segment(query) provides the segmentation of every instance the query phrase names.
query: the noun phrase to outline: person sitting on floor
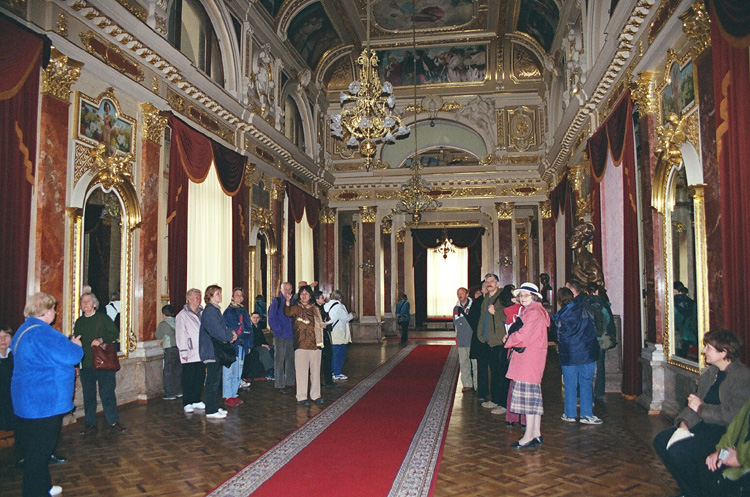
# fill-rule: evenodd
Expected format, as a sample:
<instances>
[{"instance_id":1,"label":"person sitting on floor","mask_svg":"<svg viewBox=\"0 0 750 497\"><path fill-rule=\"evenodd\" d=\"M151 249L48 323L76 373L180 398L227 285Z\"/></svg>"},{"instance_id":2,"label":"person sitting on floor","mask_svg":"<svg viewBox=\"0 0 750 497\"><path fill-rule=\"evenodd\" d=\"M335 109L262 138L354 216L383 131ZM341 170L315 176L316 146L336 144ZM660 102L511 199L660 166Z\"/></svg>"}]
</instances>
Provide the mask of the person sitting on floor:
<instances>
[{"instance_id":1,"label":"person sitting on floor","mask_svg":"<svg viewBox=\"0 0 750 497\"><path fill-rule=\"evenodd\" d=\"M254 312L250 315L250 319L252 326L253 336L252 349L246 354L242 374L244 381L248 383L254 379L258 381L266 380L270 381L274 381L274 364L271 352L272 348L268 343L260 323L261 319L260 313Z\"/></svg>"},{"instance_id":2,"label":"person sitting on floor","mask_svg":"<svg viewBox=\"0 0 750 497\"><path fill-rule=\"evenodd\" d=\"M697 497L706 495L701 486L699 466L714 449L731 422L750 398L750 369L738 360L741 347L741 343L735 334L727 330L719 329L705 334L703 352L708 366L700 376L696 393L688 395L687 406L675 419L675 427L663 431L654 438L653 445L656 451L680 487L685 497Z\"/></svg>"}]
</instances>

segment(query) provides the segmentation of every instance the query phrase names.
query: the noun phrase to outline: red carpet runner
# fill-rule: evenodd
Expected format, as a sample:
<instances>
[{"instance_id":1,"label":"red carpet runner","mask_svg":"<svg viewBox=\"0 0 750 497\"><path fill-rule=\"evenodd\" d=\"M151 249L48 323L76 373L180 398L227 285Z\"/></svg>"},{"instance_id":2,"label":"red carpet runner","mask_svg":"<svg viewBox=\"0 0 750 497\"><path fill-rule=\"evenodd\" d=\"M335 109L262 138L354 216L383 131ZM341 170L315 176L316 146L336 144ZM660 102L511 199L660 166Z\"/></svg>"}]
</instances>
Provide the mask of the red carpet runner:
<instances>
[{"instance_id":1,"label":"red carpet runner","mask_svg":"<svg viewBox=\"0 0 750 497\"><path fill-rule=\"evenodd\" d=\"M457 347L419 345L406 347L329 407L209 494L213 497L273 496L342 497L429 496L434 483L454 394L458 370Z\"/></svg>"}]
</instances>

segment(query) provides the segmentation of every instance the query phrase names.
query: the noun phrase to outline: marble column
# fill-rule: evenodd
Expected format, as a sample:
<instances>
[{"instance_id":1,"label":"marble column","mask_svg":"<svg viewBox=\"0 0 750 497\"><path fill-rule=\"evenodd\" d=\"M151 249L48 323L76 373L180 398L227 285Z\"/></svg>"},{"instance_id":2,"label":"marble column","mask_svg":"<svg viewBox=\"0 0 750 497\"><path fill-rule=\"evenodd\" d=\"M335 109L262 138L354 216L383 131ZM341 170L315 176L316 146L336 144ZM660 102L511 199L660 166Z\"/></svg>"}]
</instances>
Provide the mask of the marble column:
<instances>
[{"instance_id":1,"label":"marble column","mask_svg":"<svg viewBox=\"0 0 750 497\"><path fill-rule=\"evenodd\" d=\"M531 253L529 239L529 231L526 223L526 219L518 219L516 222L516 232L518 243L516 268L517 266L518 284L528 281L535 281L531 277L530 273L531 267Z\"/></svg>"},{"instance_id":2,"label":"marble column","mask_svg":"<svg viewBox=\"0 0 750 497\"><path fill-rule=\"evenodd\" d=\"M495 204L498 220L497 241L499 250L498 273L499 281L501 286L511 283L519 283L514 281L513 238L513 224L514 202L500 202Z\"/></svg>"},{"instance_id":3,"label":"marble column","mask_svg":"<svg viewBox=\"0 0 750 497\"><path fill-rule=\"evenodd\" d=\"M335 288L335 234L336 226L335 222L336 216L336 210L332 208L322 207L320 214L320 241L319 255L320 259L319 264L319 288L328 296Z\"/></svg>"},{"instance_id":4,"label":"marble column","mask_svg":"<svg viewBox=\"0 0 750 497\"><path fill-rule=\"evenodd\" d=\"M548 295L551 304L555 307L555 292L558 287L556 279L556 240L555 223L552 217L551 204L549 200L539 203L540 223L539 221L540 231L539 235L541 256L540 257L540 273L545 273L549 275L550 279L550 285L552 289L552 295Z\"/></svg>"},{"instance_id":5,"label":"marble column","mask_svg":"<svg viewBox=\"0 0 750 497\"><path fill-rule=\"evenodd\" d=\"M269 301L278 295L283 276L282 255L284 253L285 235L283 212L283 205L286 185L283 179L277 178L273 178L270 192L273 230L275 234L276 248L271 258L271 275L272 279L268 297Z\"/></svg>"},{"instance_id":6,"label":"marble column","mask_svg":"<svg viewBox=\"0 0 750 497\"><path fill-rule=\"evenodd\" d=\"M158 205L160 196L161 160L162 141L167 121L151 103L142 103L141 108L142 122L141 126L142 130L139 190L142 216L142 222L138 234L138 251L137 270L133 287L142 289L142 297L135 300L134 326L139 342L153 340L158 318L160 317L160 295L157 271L159 243L159 226Z\"/></svg>"},{"instance_id":7,"label":"marble column","mask_svg":"<svg viewBox=\"0 0 750 497\"><path fill-rule=\"evenodd\" d=\"M381 329L379 313L376 307L377 282L375 270L378 266L377 262L375 240L376 240L375 223L377 208L373 206L364 206L359 208L361 227L359 231L358 247L360 255L359 259L360 281L360 293L362 314L356 326L352 330L352 341L360 343L373 343L379 341L381 337Z\"/></svg>"},{"instance_id":8,"label":"marble column","mask_svg":"<svg viewBox=\"0 0 750 497\"><path fill-rule=\"evenodd\" d=\"M383 286L384 312L387 314L391 313L392 309L392 285L391 250L392 228L392 222L388 220L382 223L381 228L381 244L383 252Z\"/></svg>"},{"instance_id":9,"label":"marble column","mask_svg":"<svg viewBox=\"0 0 750 497\"><path fill-rule=\"evenodd\" d=\"M68 179L68 146L70 133L68 128L71 87L78 79L83 64L70 59L53 48L49 64L42 76L39 136L39 158L35 173L36 217L34 275L34 286L41 291L51 294L59 300L71 298L65 295L65 257L66 233L65 210ZM61 317L52 325L61 331L65 320Z\"/></svg>"},{"instance_id":10,"label":"marble column","mask_svg":"<svg viewBox=\"0 0 750 497\"><path fill-rule=\"evenodd\" d=\"M396 301L398 301L405 292L405 243L406 229L402 228L397 230L395 238L396 244L397 272L397 290Z\"/></svg>"}]
</instances>

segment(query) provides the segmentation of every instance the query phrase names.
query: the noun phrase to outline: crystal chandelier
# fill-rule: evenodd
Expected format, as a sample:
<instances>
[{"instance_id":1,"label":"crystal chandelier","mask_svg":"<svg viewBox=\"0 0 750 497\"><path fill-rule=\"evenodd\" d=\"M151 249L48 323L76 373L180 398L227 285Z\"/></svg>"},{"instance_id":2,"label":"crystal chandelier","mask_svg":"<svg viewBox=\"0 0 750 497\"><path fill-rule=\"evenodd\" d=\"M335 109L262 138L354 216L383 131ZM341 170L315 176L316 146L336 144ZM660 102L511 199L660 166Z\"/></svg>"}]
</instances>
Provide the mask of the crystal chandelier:
<instances>
[{"instance_id":1,"label":"crystal chandelier","mask_svg":"<svg viewBox=\"0 0 750 497\"><path fill-rule=\"evenodd\" d=\"M442 205L432 194L432 190L421 176L419 172L422 166L418 156L417 125L417 98L416 57L414 57L414 90L413 94L414 114L414 156L410 167L412 174L408 182L401 187L401 191L400 198L393 212L398 212L410 214L413 222L417 225L421 220L423 212L436 209ZM414 20L412 17L413 45L414 54L416 54L416 29ZM414 8L414 0L412 0L412 8Z\"/></svg>"},{"instance_id":2,"label":"crystal chandelier","mask_svg":"<svg viewBox=\"0 0 750 497\"><path fill-rule=\"evenodd\" d=\"M442 234L442 238L437 239L438 246L435 250L442 255L444 259L447 259L448 255L456 252L455 247L453 244L453 240L448 236L447 229L443 228Z\"/></svg>"},{"instance_id":3,"label":"crystal chandelier","mask_svg":"<svg viewBox=\"0 0 750 497\"><path fill-rule=\"evenodd\" d=\"M345 140L347 147L354 148L358 147L360 152L365 159L365 167L369 171L378 143L393 143L395 138L409 133L408 129L403 126L400 118L392 113L395 103L392 84L389 82L381 83L377 70L378 58L374 50L370 49L370 1L367 5L367 44L356 61L359 66L359 79L351 82L348 87L348 94L343 92L339 95L342 113L332 116L330 128L333 136ZM355 106L344 109L345 104L352 102Z\"/></svg>"}]
</instances>

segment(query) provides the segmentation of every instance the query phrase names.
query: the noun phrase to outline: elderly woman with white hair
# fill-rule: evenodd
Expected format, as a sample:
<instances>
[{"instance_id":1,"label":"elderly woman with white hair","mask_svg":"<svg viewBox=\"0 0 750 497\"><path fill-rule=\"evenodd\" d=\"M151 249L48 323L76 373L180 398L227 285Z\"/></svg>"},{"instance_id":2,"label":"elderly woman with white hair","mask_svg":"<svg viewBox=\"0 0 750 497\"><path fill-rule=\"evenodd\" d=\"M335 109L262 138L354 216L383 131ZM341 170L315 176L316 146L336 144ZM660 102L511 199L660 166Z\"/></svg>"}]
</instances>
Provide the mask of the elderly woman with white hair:
<instances>
[{"instance_id":1,"label":"elderly woman with white hair","mask_svg":"<svg viewBox=\"0 0 750 497\"><path fill-rule=\"evenodd\" d=\"M541 384L547 355L547 329L550 323L550 317L542 304L542 296L535 284L526 282L512 292L522 306L519 316L523 323L520 329L504 337L504 348L513 349L506 377L514 381L514 386L511 396L511 401L508 411L526 415L527 424L524 436L510 447L517 449L523 449L536 447L542 445L541 426L541 418L543 411Z\"/></svg>"},{"instance_id":2,"label":"elderly woman with white hair","mask_svg":"<svg viewBox=\"0 0 750 497\"><path fill-rule=\"evenodd\" d=\"M119 333L113 321L103 312L97 312L100 303L94 293L84 293L80 298L80 306L83 314L75 321L73 335L79 337L83 346L84 355L81 365L79 377L81 382L83 394L85 419L85 427L80 431L81 435L92 435L98 432L96 411L97 407L97 385L105 416L111 429L117 432L124 432L125 428L119 423L119 415L115 393L116 385L116 371L94 370L91 346L98 346L102 343L114 343L119 337Z\"/></svg>"}]
</instances>

